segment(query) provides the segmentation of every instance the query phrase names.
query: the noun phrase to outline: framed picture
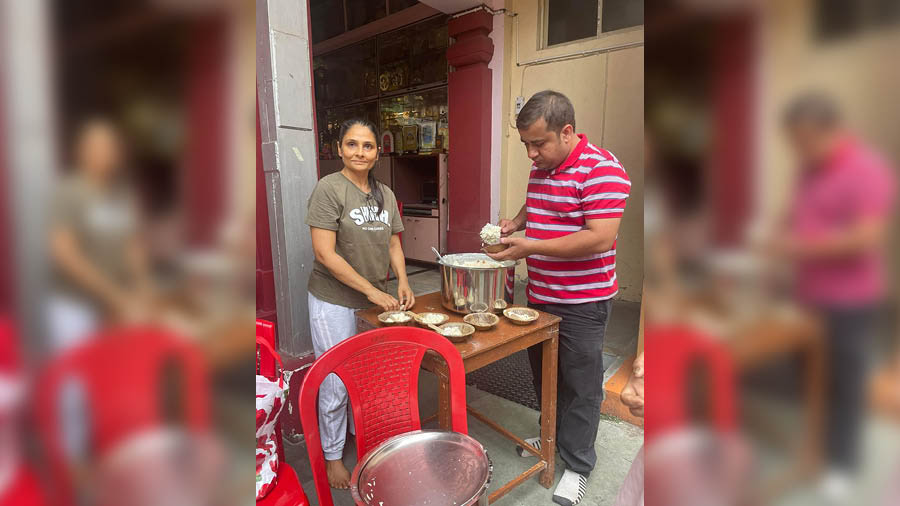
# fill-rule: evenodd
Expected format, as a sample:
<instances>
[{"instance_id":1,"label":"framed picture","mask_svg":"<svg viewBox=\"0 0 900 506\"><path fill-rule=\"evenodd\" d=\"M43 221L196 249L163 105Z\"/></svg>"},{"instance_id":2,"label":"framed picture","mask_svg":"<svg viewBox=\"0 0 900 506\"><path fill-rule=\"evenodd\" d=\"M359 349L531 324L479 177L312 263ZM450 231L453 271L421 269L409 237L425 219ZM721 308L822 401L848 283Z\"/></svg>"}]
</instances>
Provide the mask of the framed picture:
<instances>
[{"instance_id":1,"label":"framed picture","mask_svg":"<svg viewBox=\"0 0 900 506\"><path fill-rule=\"evenodd\" d=\"M422 151L430 151L435 148L436 122L434 121L423 121L421 124L421 141L419 146Z\"/></svg>"},{"instance_id":2,"label":"framed picture","mask_svg":"<svg viewBox=\"0 0 900 506\"><path fill-rule=\"evenodd\" d=\"M402 151L416 151L418 148L418 125L403 125L402 130L403 140Z\"/></svg>"}]
</instances>

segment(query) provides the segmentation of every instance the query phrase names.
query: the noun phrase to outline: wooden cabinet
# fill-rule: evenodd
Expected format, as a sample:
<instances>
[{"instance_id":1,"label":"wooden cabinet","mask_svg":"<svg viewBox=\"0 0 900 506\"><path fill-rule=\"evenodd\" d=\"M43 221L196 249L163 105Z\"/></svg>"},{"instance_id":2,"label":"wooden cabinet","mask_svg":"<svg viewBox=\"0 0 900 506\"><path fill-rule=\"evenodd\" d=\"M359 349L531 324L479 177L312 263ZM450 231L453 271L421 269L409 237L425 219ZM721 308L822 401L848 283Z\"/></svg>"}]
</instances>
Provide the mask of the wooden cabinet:
<instances>
[{"instance_id":1,"label":"wooden cabinet","mask_svg":"<svg viewBox=\"0 0 900 506\"><path fill-rule=\"evenodd\" d=\"M404 216L403 221L405 230L402 235L402 244L404 253L407 259L431 262L436 260L434 253L431 250L432 247L438 248L440 235L439 230L439 219L436 217L426 217Z\"/></svg>"}]
</instances>

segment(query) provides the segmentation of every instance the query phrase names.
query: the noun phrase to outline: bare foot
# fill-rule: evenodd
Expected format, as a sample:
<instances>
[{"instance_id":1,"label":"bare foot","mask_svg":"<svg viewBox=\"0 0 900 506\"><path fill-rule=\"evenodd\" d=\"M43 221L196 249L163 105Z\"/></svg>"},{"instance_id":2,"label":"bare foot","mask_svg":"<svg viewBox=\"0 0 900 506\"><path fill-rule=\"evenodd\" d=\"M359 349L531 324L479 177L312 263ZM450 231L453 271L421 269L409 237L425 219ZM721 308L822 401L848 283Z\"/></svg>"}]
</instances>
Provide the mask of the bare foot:
<instances>
[{"instance_id":1,"label":"bare foot","mask_svg":"<svg viewBox=\"0 0 900 506\"><path fill-rule=\"evenodd\" d=\"M332 488L341 489L349 489L350 474L341 460L326 460L326 470L329 483Z\"/></svg>"}]
</instances>

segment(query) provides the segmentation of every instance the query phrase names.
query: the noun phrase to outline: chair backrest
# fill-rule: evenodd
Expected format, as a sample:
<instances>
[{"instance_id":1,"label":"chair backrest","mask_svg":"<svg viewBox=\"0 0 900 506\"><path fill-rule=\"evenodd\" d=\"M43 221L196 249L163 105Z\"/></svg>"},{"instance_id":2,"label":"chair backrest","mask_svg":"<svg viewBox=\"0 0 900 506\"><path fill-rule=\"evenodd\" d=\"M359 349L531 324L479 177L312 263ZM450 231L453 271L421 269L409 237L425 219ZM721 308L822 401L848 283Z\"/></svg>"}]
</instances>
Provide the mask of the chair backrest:
<instances>
[{"instance_id":1,"label":"chair backrest","mask_svg":"<svg viewBox=\"0 0 900 506\"><path fill-rule=\"evenodd\" d=\"M353 410L358 458L362 458L368 451L392 436L421 429L418 405L418 379L421 362L427 350L435 350L448 365L452 430L467 435L465 395L465 373L462 358L455 346L445 338L431 331L409 327L391 327L372 330L346 339L322 354L309 369L299 392L300 415L320 505L329 506L333 504L327 479L319 432L317 410L317 396L320 385L329 374L334 373L343 381Z\"/></svg>"},{"instance_id":2,"label":"chair backrest","mask_svg":"<svg viewBox=\"0 0 900 506\"><path fill-rule=\"evenodd\" d=\"M277 348L274 325L273 323L265 320L256 319L256 338L267 343L270 348L263 346L257 346L257 373L270 379L276 379L278 372L278 358L273 353Z\"/></svg>"},{"instance_id":3,"label":"chair backrest","mask_svg":"<svg viewBox=\"0 0 900 506\"><path fill-rule=\"evenodd\" d=\"M130 436L168 424L164 397L172 393L165 383L169 379L170 366L176 366L182 381L178 384L180 399L178 425L190 430L202 431L209 428L209 397L208 372L202 354L188 339L154 327L103 330L84 344L66 352L48 364L37 389L36 410L37 420L50 467L50 476L57 487L57 498L61 504L70 504L73 499L69 457L63 449L62 434L69 420L61 420L60 405L62 392L68 381L76 381L83 395L88 423L87 436L90 454L99 456Z\"/></svg>"},{"instance_id":4,"label":"chair backrest","mask_svg":"<svg viewBox=\"0 0 900 506\"><path fill-rule=\"evenodd\" d=\"M683 326L653 327L647 325L646 340L648 364L652 363L651 372L646 378L645 389L653 397L645 414L645 435L648 442L657 436L670 430L686 428L691 422L689 408L689 383L693 373L699 371L707 374L709 389L709 402L708 423L714 429L721 432L730 432L737 427L737 410L736 405L737 389L735 371L731 356L723 343L693 328ZM653 357L665 357L665 360L653 360Z\"/></svg>"}]
</instances>

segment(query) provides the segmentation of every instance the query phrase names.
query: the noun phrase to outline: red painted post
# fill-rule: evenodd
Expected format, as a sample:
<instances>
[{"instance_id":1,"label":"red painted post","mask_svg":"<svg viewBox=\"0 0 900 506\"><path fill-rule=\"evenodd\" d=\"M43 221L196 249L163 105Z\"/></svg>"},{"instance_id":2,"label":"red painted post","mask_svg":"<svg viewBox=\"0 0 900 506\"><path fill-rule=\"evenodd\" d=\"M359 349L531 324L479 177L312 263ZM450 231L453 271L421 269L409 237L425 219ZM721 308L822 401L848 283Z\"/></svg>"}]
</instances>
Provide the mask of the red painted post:
<instances>
[{"instance_id":1,"label":"red painted post","mask_svg":"<svg viewBox=\"0 0 900 506\"><path fill-rule=\"evenodd\" d=\"M757 152L755 115L757 91L755 73L756 64L755 19L747 15L741 15L724 23L717 31L712 73L714 136L712 140L711 187L711 203L713 210L713 240L721 246L734 246L743 239L743 233L753 209L754 187L754 158Z\"/></svg>"},{"instance_id":2,"label":"red painted post","mask_svg":"<svg viewBox=\"0 0 900 506\"><path fill-rule=\"evenodd\" d=\"M228 134L226 118L228 112L226 58L228 25L220 17L207 20L199 21L193 31L191 49L188 56L187 107L187 137L184 203L187 216L188 240L192 246L210 246L216 239L215 235L224 216L228 189L227 158Z\"/></svg>"},{"instance_id":3,"label":"red painted post","mask_svg":"<svg viewBox=\"0 0 900 506\"><path fill-rule=\"evenodd\" d=\"M456 40L447 50L448 63L455 68L449 75L448 89L449 109L449 134L453 148L448 158L449 189L449 214L447 240L449 253L478 251L480 247L479 231L484 224L491 221L490 210L491 199L490 164L491 142L500 142L491 138L491 71L488 66L493 54L494 46L488 35L492 29L492 16L483 10L449 20L447 33Z\"/></svg>"},{"instance_id":4,"label":"red painted post","mask_svg":"<svg viewBox=\"0 0 900 506\"><path fill-rule=\"evenodd\" d=\"M13 250L12 206L11 169L7 159L6 132L4 121L4 105L0 99L0 316L13 313L13 301L14 281L13 274L15 270L13 266L14 259ZM0 97L4 96L0 92Z\"/></svg>"}]
</instances>

